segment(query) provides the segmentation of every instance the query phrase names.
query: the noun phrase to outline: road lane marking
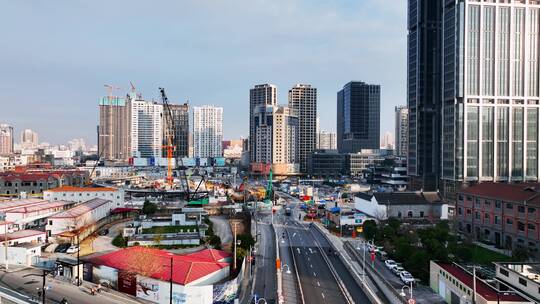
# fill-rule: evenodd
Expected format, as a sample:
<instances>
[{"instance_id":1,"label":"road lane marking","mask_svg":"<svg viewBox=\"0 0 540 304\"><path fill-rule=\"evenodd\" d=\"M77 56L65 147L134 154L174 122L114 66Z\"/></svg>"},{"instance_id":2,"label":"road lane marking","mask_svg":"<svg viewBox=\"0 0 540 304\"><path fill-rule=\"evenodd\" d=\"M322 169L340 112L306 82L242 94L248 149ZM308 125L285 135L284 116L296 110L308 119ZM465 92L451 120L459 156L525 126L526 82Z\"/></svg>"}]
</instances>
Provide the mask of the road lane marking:
<instances>
[{"instance_id":1,"label":"road lane marking","mask_svg":"<svg viewBox=\"0 0 540 304\"><path fill-rule=\"evenodd\" d=\"M321 282L317 281L317 284L320 288L320 283Z\"/></svg>"},{"instance_id":2,"label":"road lane marking","mask_svg":"<svg viewBox=\"0 0 540 304\"><path fill-rule=\"evenodd\" d=\"M317 276L315 272L313 272L314 276Z\"/></svg>"},{"instance_id":3,"label":"road lane marking","mask_svg":"<svg viewBox=\"0 0 540 304\"><path fill-rule=\"evenodd\" d=\"M310 268L313 268L312 264L310 264Z\"/></svg>"},{"instance_id":4,"label":"road lane marking","mask_svg":"<svg viewBox=\"0 0 540 304\"><path fill-rule=\"evenodd\" d=\"M324 299L325 297L324 293L321 293L322 298Z\"/></svg>"}]
</instances>

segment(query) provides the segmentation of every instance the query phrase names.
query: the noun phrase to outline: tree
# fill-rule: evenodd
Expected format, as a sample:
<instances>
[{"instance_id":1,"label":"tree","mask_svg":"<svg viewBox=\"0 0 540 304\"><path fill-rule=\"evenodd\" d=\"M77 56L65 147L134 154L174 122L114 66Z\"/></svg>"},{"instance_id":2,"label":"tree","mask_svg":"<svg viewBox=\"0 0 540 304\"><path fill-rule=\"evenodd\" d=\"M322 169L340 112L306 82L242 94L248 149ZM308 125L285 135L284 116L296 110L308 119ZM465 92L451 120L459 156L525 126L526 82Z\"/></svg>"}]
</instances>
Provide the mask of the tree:
<instances>
[{"instance_id":1,"label":"tree","mask_svg":"<svg viewBox=\"0 0 540 304\"><path fill-rule=\"evenodd\" d=\"M526 248L522 247L516 247L512 252L512 258L513 258L518 261L527 261L529 258L529 252Z\"/></svg>"},{"instance_id":2,"label":"tree","mask_svg":"<svg viewBox=\"0 0 540 304\"><path fill-rule=\"evenodd\" d=\"M373 220L368 220L363 223L363 231L364 237L367 241L368 240L374 239L374 238L378 231L377 223Z\"/></svg>"},{"instance_id":3,"label":"tree","mask_svg":"<svg viewBox=\"0 0 540 304\"><path fill-rule=\"evenodd\" d=\"M155 214L157 210L157 206L156 204L151 202L147 199L144 202L142 212L146 215L151 215Z\"/></svg>"},{"instance_id":4,"label":"tree","mask_svg":"<svg viewBox=\"0 0 540 304\"><path fill-rule=\"evenodd\" d=\"M130 249L124 249L129 250L125 256L124 261L127 266L126 272L130 275L136 275L138 274L146 277L150 277L156 273L160 273L164 268L168 266L170 262L164 257L157 256L155 253L155 249L144 247L138 247Z\"/></svg>"},{"instance_id":5,"label":"tree","mask_svg":"<svg viewBox=\"0 0 540 304\"><path fill-rule=\"evenodd\" d=\"M239 234L241 235L237 235L237 240L240 241L240 245L237 245L240 247L245 249L249 249L249 248L254 246L255 245L255 241L251 235L252 234Z\"/></svg>"}]
</instances>

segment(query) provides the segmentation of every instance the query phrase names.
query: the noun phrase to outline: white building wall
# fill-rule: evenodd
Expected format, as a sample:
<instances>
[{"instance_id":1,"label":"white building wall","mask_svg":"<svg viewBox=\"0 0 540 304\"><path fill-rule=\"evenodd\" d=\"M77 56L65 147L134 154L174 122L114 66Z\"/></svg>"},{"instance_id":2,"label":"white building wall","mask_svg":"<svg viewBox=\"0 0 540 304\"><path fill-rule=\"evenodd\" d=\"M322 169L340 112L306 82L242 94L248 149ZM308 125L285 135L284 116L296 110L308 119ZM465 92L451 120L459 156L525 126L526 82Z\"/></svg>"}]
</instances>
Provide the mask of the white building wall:
<instances>
[{"instance_id":1,"label":"white building wall","mask_svg":"<svg viewBox=\"0 0 540 304\"><path fill-rule=\"evenodd\" d=\"M137 276L137 297L156 303L165 304L170 302L170 286L168 282L140 276ZM173 303L187 303L208 304L212 304L213 300L213 285L201 286L184 286L176 284L173 284ZM142 290L141 284L150 289L145 292Z\"/></svg>"},{"instance_id":2,"label":"white building wall","mask_svg":"<svg viewBox=\"0 0 540 304\"><path fill-rule=\"evenodd\" d=\"M41 246L37 246L32 248L16 247L8 247L8 264L13 265L20 265L31 266L33 258L41 255ZM0 263L5 265L5 249L0 250Z\"/></svg>"},{"instance_id":3,"label":"white building wall","mask_svg":"<svg viewBox=\"0 0 540 304\"><path fill-rule=\"evenodd\" d=\"M386 207L383 205L379 205L375 197L372 196L370 201L365 200L355 196L354 199L355 209L361 212L379 220L383 220L388 218Z\"/></svg>"},{"instance_id":4,"label":"white building wall","mask_svg":"<svg viewBox=\"0 0 540 304\"><path fill-rule=\"evenodd\" d=\"M71 201L79 203L85 202L92 199L97 198L111 200L113 203L114 208L120 207L124 207L125 199L125 191L118 187L116 191L68 191L64 192L48 191L44 191L44 199L52 202L61 200L66 201Z\"/></svg>"},{"instance_id":5,"label":"white building wall","mask_svg":"<svg viewBox=\"0 0 540 304\"><path fill-rule=\"evenodd\" d=\"M94 224L98 221L104 218L109 215L110 211L114 208L112 201L108 201L108 202L77 217L59 218L50 217L46 226L46 230L50 233L49 237L56 235L60 233L77 229Z\"/></svg>"}]
</instances>

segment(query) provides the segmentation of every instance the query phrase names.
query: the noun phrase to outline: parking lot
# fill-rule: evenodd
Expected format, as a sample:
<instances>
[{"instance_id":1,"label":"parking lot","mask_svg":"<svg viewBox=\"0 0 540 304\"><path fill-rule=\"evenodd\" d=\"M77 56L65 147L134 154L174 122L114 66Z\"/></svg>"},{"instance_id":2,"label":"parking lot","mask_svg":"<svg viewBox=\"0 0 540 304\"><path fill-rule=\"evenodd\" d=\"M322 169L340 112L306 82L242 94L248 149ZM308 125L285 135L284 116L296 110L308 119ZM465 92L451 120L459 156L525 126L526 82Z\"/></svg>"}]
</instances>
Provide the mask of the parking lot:
<instances>
[{"instance_id":1,"label":"parking lot","mask_svg":"<svg viewBox=\"0 0 540 304\"><path fill-rule=\"evenodd\" d=\"M399 276L386 267L385 263L378 257L374 259L376 260L372 263L369 251L366 251L366 267L370 267L388 282L399 294L405 285L401 280ZM413 285L413 295L417 302L417 303L428 304L441 304L445 303L444 299L434 292L430 287L417 282L417 283ZM361 257L363 254L363 246L360 240L351 240L350 243L354 245L355 248L360 248L359 252ZM409 290L405 287L404 289L408 297ZM363 261L359 261L362 266Z\"/></svg>"}]
</instances>

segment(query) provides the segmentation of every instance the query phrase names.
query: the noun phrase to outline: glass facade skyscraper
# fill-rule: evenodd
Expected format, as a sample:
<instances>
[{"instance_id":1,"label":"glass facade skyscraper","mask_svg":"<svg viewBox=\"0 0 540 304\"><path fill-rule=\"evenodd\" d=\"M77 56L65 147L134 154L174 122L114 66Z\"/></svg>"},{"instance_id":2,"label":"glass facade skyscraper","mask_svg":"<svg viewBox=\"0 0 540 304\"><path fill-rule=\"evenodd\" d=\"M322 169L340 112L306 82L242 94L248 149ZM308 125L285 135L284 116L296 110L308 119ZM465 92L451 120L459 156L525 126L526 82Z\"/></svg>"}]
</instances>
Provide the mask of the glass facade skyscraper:
<instances>
[{"instance_id":1,"label":"glass facade skyscraper","mask_svg":"<svg viewBox=\"0 0 540 304\"><path fill-rule=\"evenodd\" d=\"M343 153L356 153L363 149L379 149L380 141L380 85L373 85L354 81L346 84L337 94L337 140L338 150Z\"/></svg>"},{"instance_id":2,"label":"glass facade skyscraper","mask_svg":"<svg viewBox=\"0 0 540 304\"><path fill-rule=\"evenodd\" d=\"M446 190L452 192L461 182L496 181L538 181L538 146L539 68L538 45L539 41L540 1L494 1L490 2L468 1L446 1L443 7L444 23L443 33L444 83L443 102L445 110L443 114L443 159L442 176Z\"/></svg>"},{"instance_id":3,"label":"glass facade skyscraper","mask_svg":"<svg viewBox=\"0 0 540 304\"><path fill-rule=\"evenodd\" d=\"M440 72L441 38L441 0L410 0L408 8L408 71L407 100L409 112L408 145L408 175L410 176L411 188L417 190L435 191L438 187L440 156L440 117L441 107L440 82L441 76Z\"/></svg>"},{"instance_id":4,"label":"glass facade skyscraper","mask_svg":"<svg viewBox=\"0 0 540 304\"><path fill-rule=\"evenodd\" d=\"M409 173L413 175L421 171L423 166L415 152L413 138L422 136L414 109L418 102L411 93L420 88L433 91L441 97L433 109L440 127L439 140L436 150L441 158L437 174L442 194L453 194L462 183L489 181L537 181L539 176L538 137L540 95L539 91L539 51L540 1L517 1L513 0L495 1L462 0L448 1L433 1L409 0L409 100L410 118ZM440 58L441 77L433 77L440 83L440 91L436 82L430 89L415 79L428 64L430 55L422 57L415 47L426 44L417 41L422 37L414 27L422 24L421 18L440 25L436 31L441 38L435 40L437 44L430 50L435 58Z\"/></svg>"}]
</instances>

